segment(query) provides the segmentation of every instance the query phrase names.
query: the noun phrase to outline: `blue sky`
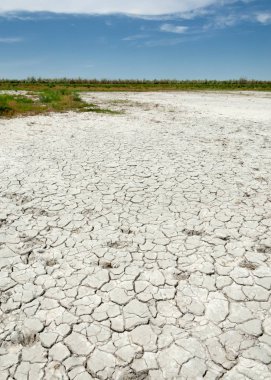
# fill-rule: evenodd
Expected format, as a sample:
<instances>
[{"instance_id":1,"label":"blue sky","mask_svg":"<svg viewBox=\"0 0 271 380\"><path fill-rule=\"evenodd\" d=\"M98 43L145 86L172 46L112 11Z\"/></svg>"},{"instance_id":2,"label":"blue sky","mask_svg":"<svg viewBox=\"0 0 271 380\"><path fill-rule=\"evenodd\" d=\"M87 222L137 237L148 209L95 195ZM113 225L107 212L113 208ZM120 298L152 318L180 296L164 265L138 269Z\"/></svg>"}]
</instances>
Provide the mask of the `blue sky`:
<instances>
[{"instance_id":1,"label":"blue sky","mask_svg":"<svg viewBox=\"0 0 271 380\"><path fill-rule=\"evenodd\" d=\"M265 80L271 80L271 0L106 0L0 0L0 78L25 78L30 76L47 77L115 78L148 79L160 78L179 79L231 79L243 77Z\"/></svg>"}]
</instances>

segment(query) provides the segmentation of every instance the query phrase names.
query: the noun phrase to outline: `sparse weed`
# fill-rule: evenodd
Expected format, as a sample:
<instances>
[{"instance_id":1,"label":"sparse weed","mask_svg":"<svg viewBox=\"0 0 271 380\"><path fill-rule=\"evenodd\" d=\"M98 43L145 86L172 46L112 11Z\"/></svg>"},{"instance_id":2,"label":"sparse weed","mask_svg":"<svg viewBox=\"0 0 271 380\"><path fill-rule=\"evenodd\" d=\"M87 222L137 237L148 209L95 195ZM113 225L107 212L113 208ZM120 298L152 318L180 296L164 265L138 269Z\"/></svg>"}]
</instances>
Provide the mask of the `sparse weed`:
<instances>
[{"instance_id":1,"label":"sparse weed","mask_svg":"<svg viewBox=\"0 0 271 380\"><path fill-rule=\"evenodd\" d=\"M13 116L17 114L21 114L38 113L41 111L41 105L37 103L36 103L30 98L19 95L20 96L14 95L1 94L0 97L0 117L8 117Z\"/></svg>"},{"instance_id":2,"label":"sparse weed","mask_svg":"<svg viewBox=\"0 0 271 380\"><path fill-rule=\"evenodd\" d=\"M0 117L14 117L20 115L31 115L43 113L54 112L79 111L82 112L92 112L108 114L121 114L122 112L101 108L94 104L89 104L81 99L78 93L65 89L56 90L48 89L47 90L40 92L38 96L34 93L31 93L32 98L20 95L12 95L4 94L0 95Z\"/></svg>"},{"instance_id":3,"label":"sparse weed","mask_svg":"<svg viewBox=\"0 0 271 380\"><path fill-rule=\"evenodd\" d=\"M85 107L80 110L82 112L92 112L96 113L113 114L117 115L122 114L124 113L121 111L117 111L103 108L99 108L99 107L95 105L93 105Z\"/></svg>"}]
</instances>

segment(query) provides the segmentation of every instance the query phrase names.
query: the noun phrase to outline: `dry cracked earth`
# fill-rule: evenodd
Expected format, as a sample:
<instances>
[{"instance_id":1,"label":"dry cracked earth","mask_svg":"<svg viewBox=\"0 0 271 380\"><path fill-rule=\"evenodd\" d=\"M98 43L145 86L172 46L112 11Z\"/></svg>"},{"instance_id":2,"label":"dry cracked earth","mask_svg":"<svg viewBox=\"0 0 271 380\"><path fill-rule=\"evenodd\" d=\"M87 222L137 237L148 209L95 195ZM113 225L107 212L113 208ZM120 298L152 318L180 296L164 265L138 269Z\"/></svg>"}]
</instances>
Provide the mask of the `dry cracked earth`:
<instances>
[{"instance_id":1,"label":"dry cracked earth","mask_svg":"<svg viewBox=\"0 0 271 380\"><path fill-rule=\"evenodd\" d=\"M263 93L121 93L103 94L84 94L85 99L113 109L126 111L118 115L83 113L55 114L0 121L0 208L0 380L91 380L216 380L271 379L271 314L270 309L271 265L271 153L271 94Z\"/></svg>"}]
</instances>

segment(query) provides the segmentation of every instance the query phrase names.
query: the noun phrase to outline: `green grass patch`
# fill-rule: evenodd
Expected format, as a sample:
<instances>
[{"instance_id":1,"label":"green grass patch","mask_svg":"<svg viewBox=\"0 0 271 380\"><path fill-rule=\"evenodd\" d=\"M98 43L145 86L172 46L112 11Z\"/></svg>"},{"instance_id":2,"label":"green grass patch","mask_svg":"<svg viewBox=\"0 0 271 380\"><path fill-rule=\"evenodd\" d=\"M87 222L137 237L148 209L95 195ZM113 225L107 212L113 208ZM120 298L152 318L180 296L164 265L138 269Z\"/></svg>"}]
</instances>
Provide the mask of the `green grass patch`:
<instances>
[{"instance_id":1,"label":"green grass patch","mask_svg":"<svg viewBox=\"0 0 271 380\"><path fill-rule=\"evenodd\" d=\"M115 111L108 109L101 108L94 104L88 104L80 98L79 94L67 89L51 90L53 89L47 89L37 94L32 92L31 95L34 98L18 95L0 94L0 117L13 117L21 115L34 115L43 113L56 112L78 111L85 112L92 112L108 114L119 114L122 112Z\"/></svg>"},{"instance_id":2,"label":"green grass patch","mask_svg":"<svg viewBox=\"0 0 271 380\"><path fill-rule=\"evenodd\" d=\"M18 114L25 115L23 114L38 113L42 112L42 108L41 104L37 103L36 103L30 98L22 96L10 95L4 94L0 94L0 117L10 117L15 116Z\"/></svg>"}]
</instances>

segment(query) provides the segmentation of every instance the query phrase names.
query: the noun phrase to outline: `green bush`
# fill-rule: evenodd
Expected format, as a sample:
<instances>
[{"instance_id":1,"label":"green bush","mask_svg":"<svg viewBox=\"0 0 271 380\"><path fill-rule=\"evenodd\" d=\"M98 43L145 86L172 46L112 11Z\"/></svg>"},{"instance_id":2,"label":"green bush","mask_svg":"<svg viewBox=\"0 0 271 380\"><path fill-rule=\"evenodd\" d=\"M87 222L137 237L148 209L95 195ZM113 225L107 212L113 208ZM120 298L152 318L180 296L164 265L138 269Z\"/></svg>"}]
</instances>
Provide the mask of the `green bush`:
<instances>
[{"instance_id":1,"label":"green bush","mask_svg":"<svg viewBox=\"0 0 271 380\"><path fill-rule=\"evenodd\" d=\"M40 101L43 103L49 103L58 102L61 98L61 91L60 91L46 90L48 91L44 91L40 96Z\"/></svg>"}]
</instances>

